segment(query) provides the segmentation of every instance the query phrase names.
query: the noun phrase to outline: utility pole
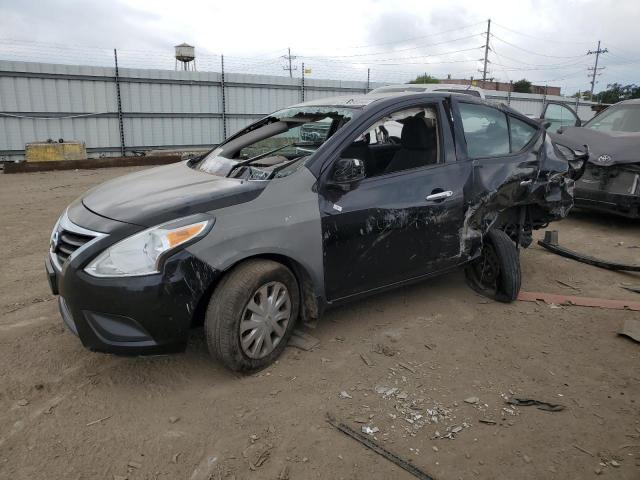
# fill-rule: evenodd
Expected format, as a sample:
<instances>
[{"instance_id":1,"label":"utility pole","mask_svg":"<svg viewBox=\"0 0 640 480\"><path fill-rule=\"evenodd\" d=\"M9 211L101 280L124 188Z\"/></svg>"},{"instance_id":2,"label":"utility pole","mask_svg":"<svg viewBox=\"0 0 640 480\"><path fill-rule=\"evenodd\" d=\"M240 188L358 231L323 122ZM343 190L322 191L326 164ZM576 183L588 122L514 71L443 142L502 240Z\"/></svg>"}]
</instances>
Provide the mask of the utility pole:
<instances>
[{"instance_id":1,"label":"utility pole","mask_svg":"<svg viewBox=\"0 0 640 480\"><path fill-rule=\"evenodd\" d=\"M491 19L488 19L488 25L486 35L485 51L484 56L483 78L483 89L485 86L485 84L487 73L488 56L489 46L490 31Z\"/></svg>"},{"instance_id":2,"label":"utility pole","mask_svg":"<svg viewBox=\"0 0 640 480\"><path fill-rule=\"evenodd\" d=\"M292 72L298 68L293 66L292 65L292 60L296 60L297 56L292 56L290 46L288 49L288 53L287 55L283 55L281 58L285 59L285 61L288 61L288 66L283 66L283 70L288 70L290 75L290 78L292 78Z\"/></svg>"},{"instance_id":3,"label":"utility pole","mask_svg":"<svg viewBox=\"0 0 640 480\"><path fill-rule=\"evenodd\" d=\"M593 51L589 50L586 55L594 54L596 55L595 60L595 64L593 69L590 92L590 100L593 100L593 93L595 85L595 81L598 69L598 65L599 55L608 52L607 48L600 49L601 43L599 39L597 50ZM604 68L601 66L600 70Z\"/></svg>"}]
</instances>

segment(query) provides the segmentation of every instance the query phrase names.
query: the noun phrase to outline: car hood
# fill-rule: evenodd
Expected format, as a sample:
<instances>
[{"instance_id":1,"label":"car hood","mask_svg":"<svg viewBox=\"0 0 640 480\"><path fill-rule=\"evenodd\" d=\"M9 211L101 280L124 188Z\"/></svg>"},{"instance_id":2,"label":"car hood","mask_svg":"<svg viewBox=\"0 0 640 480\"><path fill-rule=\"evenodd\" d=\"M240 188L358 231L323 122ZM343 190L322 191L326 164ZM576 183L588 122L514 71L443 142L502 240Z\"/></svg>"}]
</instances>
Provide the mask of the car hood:
<instances>
[{"instance_id":1,"label":"car hood","mask_svg":"<svg viewBox=\"0 0 640 480\"><path fill-rule=\"evenodd\" d=\"M102 184L92 189L83 197L82 202L87 209L103 217L119 221L147 227L192 214L209 212L232 205L247 202L257 197L265 187L266 182L254 182L238 179L234 179L213 175L190 168L186 161L180 163L149 169L120 177Z\"/></svg>"},{"instance_id":2,"label":"car hood","mask_svg":"<svg viewBox=\"0 0 640 480\"><path fill-rule=\"evenodd\" d=\"M579 127L571 127L565 129L562 134L554 135L554 140L565 145L571 143L571 147L578 149L583 149L586 144L589 148L589 162L599 166L607 166L621 164L640 163L640 134L632 133L607 133L589 128Z\"/></svg>"}]
</instances>

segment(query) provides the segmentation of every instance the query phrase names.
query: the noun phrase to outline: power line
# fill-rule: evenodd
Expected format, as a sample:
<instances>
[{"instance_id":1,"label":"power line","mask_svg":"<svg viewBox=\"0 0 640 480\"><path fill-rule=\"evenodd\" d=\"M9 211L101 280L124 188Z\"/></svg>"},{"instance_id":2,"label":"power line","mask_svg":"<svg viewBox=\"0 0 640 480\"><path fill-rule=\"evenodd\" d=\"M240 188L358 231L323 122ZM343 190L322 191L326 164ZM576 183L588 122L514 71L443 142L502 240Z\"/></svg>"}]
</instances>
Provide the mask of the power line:
<instances>
[{"instance_id":1,"label":"power line","mask_svg":"<svg viewBox=\"0 0 640 480\"><path fill-rule=\"evenodd\" d=\"M493 25L508 31L512 33L540 41L548 42L549 38L538 37L528 34L512 29L494 21ZM558 40L555 38L553 38L554 43L577 44L588 44L592 42L582 41L577 42L575 41L566 41Z\"/></svg>"},{"instance_id":2,"label":"power line","mask_svg":"<svg viewBox=\"0 0 640 480\"><path fill-rule=\"evenodd\" d=\"M514 44L501 38L495 34L491 34L491 36L499 41L504 43L512 47L526 52L534 55L551 58L565 58L567 59L572 58L576 58L584 56L585 54L580 55L568 56L561 56L544 54L529 50Z\"/></svg>"},{"instance_id":3,"label":"power line","mask_svg":"<svg viewBox=\"0 0 640 480\"><path fill-rule=\"evenodd\" d=\"M469 35L464 37L428 44L419 45L412 47L401 49L388 50L370 53L355 54L347 55L333 55L311 56L305 56L305 58L315 58L319 57L336 58L348 58L365 57L385 54L389 54L401 52L408 51L429 47L441 45L448 43L452 43L458 41L468 39L482 35L482 32L477 34Z\"/></svg>"},{"instance_id":4,"label":"power line","mask_svg":"<svg viewBox=\"0 0 640 480\"><path fill-rule=\"evenodd\" d=\"M476 23L467 25L426 35L414 37L406 38L402 40L386 42L381 43L364 45L354 46L346 46L340 48L346 49L350 49L369 48L378 46L407 43L417 40L437 36L456 31L463 30L480 25L485 22L478 22ZM314 49L318 50L326 47L309 47L307 49Z\"/></svg>"},{"instance_id":5,"label":"power line","mask_svg":"<svg viewBox=\"0 0 640 480\"><path fill-rule=\"evenodd\" d=\"M323 59L330 62L345 63L356 65L382 65L386 63L381 63L379 62L395 61L436 57L477 50L482 47L472 47L470 48L462 49L438 53L404 57L392 57L384 59L378 59L358 61L336 60L335 57L329 57L321 56L313 57L301 56L302 58L314 60L321 60ZM472 60L460 60L463 61L474 61Z\"/></svg>"}]
</instances>

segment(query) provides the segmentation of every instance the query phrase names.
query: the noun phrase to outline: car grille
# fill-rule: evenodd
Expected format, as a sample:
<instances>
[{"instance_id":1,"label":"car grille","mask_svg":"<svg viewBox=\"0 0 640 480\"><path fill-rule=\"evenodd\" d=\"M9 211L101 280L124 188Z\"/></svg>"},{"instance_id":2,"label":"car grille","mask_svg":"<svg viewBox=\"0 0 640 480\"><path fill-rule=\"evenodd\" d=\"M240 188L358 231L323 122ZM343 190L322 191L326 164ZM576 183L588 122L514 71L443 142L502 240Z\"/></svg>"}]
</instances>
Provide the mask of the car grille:
<instances>
[{"instance_id":1,"label":"car grille","mask_svg":"<svg viewBox=\"0 0 640 480\"><path fill-rule=\"evenodd\" d=\"M58 222L56 230L52 235L50 249L52 259L59 269L61 268L71 255L92 241L105 235L103 233L95 232L76 225L69 220L65 212Z\"/></svg>"},{"instance_id":2,"label":"car grille","mask_svg":"<svg viewBox=\"0 0 640 480\"><path fill-rule=\"evenodd\" d=\"M88 242L95 238L94 236L85 235L73 232L60 228L58 231L58 241L53 251L57 258L60 265L62 265L68 258L71 254Z\"/></svg>"}]
</instances>

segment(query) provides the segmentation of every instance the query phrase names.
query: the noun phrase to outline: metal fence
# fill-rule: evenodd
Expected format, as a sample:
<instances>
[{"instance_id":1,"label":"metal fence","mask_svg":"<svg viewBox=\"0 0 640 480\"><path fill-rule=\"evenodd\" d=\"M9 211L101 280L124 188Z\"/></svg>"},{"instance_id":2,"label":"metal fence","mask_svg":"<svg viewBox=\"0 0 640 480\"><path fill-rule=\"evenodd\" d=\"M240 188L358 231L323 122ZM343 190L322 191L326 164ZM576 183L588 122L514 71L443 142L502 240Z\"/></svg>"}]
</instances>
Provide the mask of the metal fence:
<instances>
[{"instance_id":1,"label":"metal fence","mask_svg":"<svg viewBox=\"0 0 640 480\"><path fill-rule=\"evenodd\" d=\"M156 149L190 149L207 147L219 143L229 135L268 113L302 101L338 95L359 94L380 85L366 82L310 79L233 73L178 71L120 68L116 75L116 68L0 61L0 160L9 161L23 158L25 143L61 139L85 142L90 156L105 155L118 155L122 152L146 151Z\"/></svg>"},{"instance_id":2,"label":"metal fence","mask_svg":"<svg viewBox=\"0 0 640 480\"><path fill-rule=\"evenodd\" d=\"M111 156L158 149L188 150L209 147L219 143L229 135L268 113L302 101L338 95L359 94L385 84L381 82L326 80L312 78L265 75L203 71L182 71L70 65L12 61L0 61L0 161L16 161L24 158L25 143L61 139L85 142L89 156ZM539 115L544 99L574 102L583 120L592 116L589 102L562 97L487 91L487 99L503 102L526 114Z\"/></svg>"}]
</instances>

